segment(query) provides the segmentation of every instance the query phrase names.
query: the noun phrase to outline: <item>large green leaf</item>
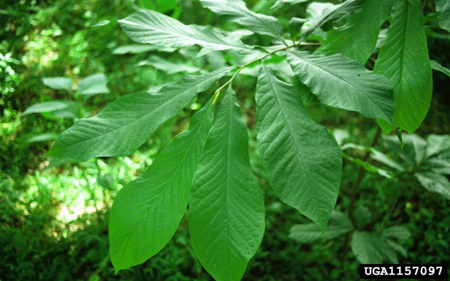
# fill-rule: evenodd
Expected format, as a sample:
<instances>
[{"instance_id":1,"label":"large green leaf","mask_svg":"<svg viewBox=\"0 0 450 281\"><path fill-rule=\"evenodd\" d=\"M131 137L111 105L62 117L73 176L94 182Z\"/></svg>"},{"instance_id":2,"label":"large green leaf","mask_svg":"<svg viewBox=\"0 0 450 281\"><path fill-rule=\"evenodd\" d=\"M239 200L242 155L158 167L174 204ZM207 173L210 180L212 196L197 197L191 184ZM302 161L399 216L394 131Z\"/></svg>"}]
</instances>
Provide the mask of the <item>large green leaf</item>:
<instances>
[{"instance_id":1,"label":"large green leaf","mask_svg":"<svg viewBox=\"0 0 450 281\"><path fill-rule=\"evenodd\" d=\"M299 242L306 243L311 243L320 240L329 240L351 231L353 227L352 223L345 214L334 210L330 217L327 228L326 232L324 234L318 225L313 223L309 224L304 224L296 225L292 226L290 230L289 237Z\"/></svg>"},{"instance_id":2,"label":"large green leaf","mask_svg":"<svg viewBox=\"0 0 450 281\"><path fill-rule=\"evenodd\" d=\"M352 15L344 27L332 31L323 44L316 52L318 54L322 54L331 55L340 53L350 58L355 60L364 65L374 50L376 45L381 26L390 13L395 0L367 0L359 11Z\"/></svg>"},{"instance_id":3,"label":"large green leaf","mask_svg":"<svg viewBox=\"0 0 450 281\"><path fill-rule=\"evenodd\" d=\"M270 16L255 13L248 9L247 8L244 1L240 0L200 0L203 6L220 15L224 15L230 20L236 22L254 32L257 33L271 36L280 40L283 40L282 35L282 27L277 18Z\"/></svg>"},{"instance_id":4,"label":"large green leaf","mask_svg":"<svg viewBox=\"0 0 450 281\"><path fill-rule=\"evenodd\" d=\"M450 183L446 176L434 173L435 172L422 172L418 173L415 173L415 175L421 184L423 186L429 191L438 193L445 197L446 199L450 199Z\"/></svg>"},{"instance_id":5,"label":"large green leaf","mask_svg":"<svg viewBox=\"0 0 450 281\"><path fill-rule=\"evenodd\" d=\"M272 70L263 65L258 78L256 94L258 138L258 147L270 184L276 191L280 199L317 223L321 228L325 229L331 212L335 205L340 186L342 163L341 151L335 140L324 127L317 124L310 119L302 105L300 96L292 86L277 79Z\"/></svg>"},{"instance_id":6,"label":"large green leaf","mask_svg":"<svg viewBox=\"0 0 450 281\"><path fill-rule=\"evenodd\" d=\"M380 125L386 133L397 128L412 133L418 128L424 119L428 111L430 104L432 92L432 74L427 45L423 24L423 18L420 0L400 0L394 13L392 23L388 31L387 36L381 48L379 56L374 69L375 72L382 74L389 79L394 87L394 96L396 104L395 109L393 127L380 120Z\"/></svg>"},{"instance_id":7,"label":"large green leaf","mask_svg":"<svg viewBox=\"0 0 450 281\"><path fill-rule=\"evenodd\" d=\"M139 43L146 43L156 45L162 47L167 47L180 48L194 45L198 45L210 50L225 50L232 49L246 54L250 51L250 47L246 46L239 41L230 39L215 30L211 27L204 27L192 25L185 25L178 21L172 18L150 10L138 10L137 12L119 21L122 28L131 39Z\"/></svg>"},{"instance_id":8,"label":"large green leaf","mask_svg":"<svg viewBox=\"0 0 450 281\"><path fill-rule=\"evenodd\" d=\"M264 203L262 193L250 167L248 151L248 134L246 126L242 119L240 109L235 95L230 88L224 98L215 121L209 135L199 167L194 179L193 190L191 196L189 216L189 227L192 244L195 252L201 263L210 274L217 280L240 280L245 271L248 261L255 253L262 239L264 231Z\"/></svg>"},{"instance_id":9,"label":"large green leaf","mask_svg":"<svg viewBox=\"0 0 450 281\"><path fill-rule=\"evenodd\" d=\"M436 0L435 2L436 6L436 10L439 14L439 26L444 29L450 32L450 1L448 0Z\"/></svg>"},{"instance_id":10,"label":"large green leaf","mask_svg":"<svg viewBox=\"0 0 450 281\"><path fill-rule=\"evenodd\" d=\"M351 248L357 259L360 263L367 264L379 264L383 262L383 256L379 249L379 246L382 242L381 238L372 233L366 232L355 231L352 237L351 244Z\"/></svg>"},{"instance_id":11,"label":"large green leaf","mask_svg":"<svg viewBox=\"0 0 450 281\"><path fill-rule=\"evenodd\" d=\"M223 68L209 74L197 76L188 76L173 84L163 87L156 93L143 92L127 95L118 99L94 117L79 120L69 129L62 133L48 154L53 157L76 161L84 161L93 157L122 156L130 154L140 147L152 134L160 124L173 117L194 99L197 94L209 88L219 79L230 72L231 68Z\"/></svg>"},{"instance_id":12,"label":"large green leaf","mask_svg":"<svg viewBox=\"0 0 450 281\"><path fill-rule=\"evenodd\" d=\"M329 22L337 20L345 16L353 13L357 11L363 6L364 0L348 0L343 3L338 5L333 5L330 3L319 3L313 2L308 6L307 11L308 19L302 27L302 39L304 39L316 29Z\"/></svg>"},{"instance_id":13,"label":"large green leaf","mask_svg":"<svg viewBox=\"0 0 450 281\"><path fill-rule=\"evenodd\" d=\"M394 109L394 102L392 92L392 88L388 80L381 75L371 72L358 63L342 55L338 54L326 57L321 55L311 55L305 52L288 52L288 59L294 72L302 83L308 86L313 94L317 95L318 99L323 103L330 106L358 112L368 118L379 118L388 121L392 120Z\"/></svg>"},{"instance_id":14,"label":"large green leaf","mask_svg":"<svg viewBox=\"0 0 450 281\"><path fill-rule=\"evenodd\" d=\"M115 199L109 220L110 246L111 259L116 271L140 264L158 253L169 241L175 232L185 212L188 203L193 177L200 159L214 116L211 99L203 109L193 116L190 127L187 131L176 136L171 144L159 154L152 166L141 176L128 184L120 191Z\"/></svg>"}]
</instances>

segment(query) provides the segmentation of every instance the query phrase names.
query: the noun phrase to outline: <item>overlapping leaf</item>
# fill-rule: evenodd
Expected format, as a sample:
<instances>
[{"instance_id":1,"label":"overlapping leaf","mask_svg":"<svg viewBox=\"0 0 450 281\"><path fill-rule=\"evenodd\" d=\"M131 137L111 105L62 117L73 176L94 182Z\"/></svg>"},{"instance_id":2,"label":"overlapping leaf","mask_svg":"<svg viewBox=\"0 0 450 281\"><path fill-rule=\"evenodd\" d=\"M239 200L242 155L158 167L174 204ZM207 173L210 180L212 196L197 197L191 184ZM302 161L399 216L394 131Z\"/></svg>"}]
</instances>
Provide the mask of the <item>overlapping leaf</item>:
<instances>
[{"instance_id":1,"label":"overlapping leaf","mask_svg":"<svg viewBox=\"0 0 450 281\"><path fill-rule=\"evenodd\" d=\"M123 156L132 153L144 143L158 127L163 122L173 117L194 99L197 94L209 88L219 79L229 72L231 68L223 68L209 74L197 76L187 76L176 83L164 87L156 93L150 93L146 92L131 94L120 98L105 108L102 112L91 118L79 120L69 129L62 134L48 153L49 156L75 161L84 161L93 157L112 156Z\"/></svg>"},{"instance_id":2,"label":"overlapping leaf","mask_svg":"<svg viewBox=\"0 0 450 281\"><path fill-rule=\"evenodd\" d=\"M250 168L248 150L248 135L246 126L242 119L240 110L236 97L230 88L221 105L217 116L209 135L199 167L194 179L193 190L191 196L189 216L189 227L192 244L195 252L204 268L217 280L240 280L245 271L248 261L255 253L262 239L264 231L264 204L262 193Z\"/></svg>"},{"instance_id":3,"label":"overlapping leaf","mask_svg":"<svg viewBox=\"0 0 450 281\"><path fill-rule=\"evenodd\" d=\"M308 20L302 27L302 39L305 39L309 35L316 29L321 26L327 23L332 21L337 20L347 15L349 15L357 11L363 6L364 0L348 0L343 3L337 5L333 5L329 3L312 3L307 7Z\"/></svg>"},{"instance_id":4,"label":"overlapping leaf","mask_svg":"<svg viewBox=\"0 0 450 281\"><path fill-rule=\"evenodd\" d=\"M283 40L282 35L282 27L277 18L271 16L255 13L247 8L244 1L240 0L200 0L203 6L220 15L224 15L230 20L236 22L254 32L257 33L271 36L280 40Z\"/></svg>"},{"instance_id":5,"label":"overlapping leaf","mask_svg":"<svg viewBox=\"0 0 450 281\"><path fill-rule=\"evenodd\" d=\"M209 50L227 50L232 49L244 53L248 53L251 48L242 44L242 42L228 38L216 31L211 27L204 27L192 25L185 25L178 21L172 18L150 10L138 10L137 12L119 21L122 28L131 39L139 43L147 43L162 47L169 47L178 48L196 45L203 47Z\"/></svg>"},{"instance_id":6,"label":"overlapping leaf","mask_svg":"<svg viewBox=\"0 0 450 281\"><path fill-rule=\"evenodd\" d=\"M321 228L325 229L331 212L335 205L339 189L341 174L341 150L334 139L325 128L313 122L305 112L299 95L292 86L277 79L271 70L263 65L258 80L256 94L258 138L258 148L271 185L276 191L281 200L316 222Z\"/></svg>"},{"instance_id":7,"label":"overlapping leaf","mask_svg":"<svg viewBox=\"0 0 450 281\"><path fill-rule=\"evenodd\" d=\"M445 197L445 198L450 199L450 182L447 178L446 176L432 172L418 172L420 173L415 173L416 178L418 179L422 186L423 186L429 191L438 193Z\"/></svg>"},{"instance_id":8,"label":"overlapping leaf","mask_svg":"<svg viewBox=\"0 0 450 281\"><path fill-rule=\"evenodd\" d=\"M392 92L392 87L387 79L381 75L371 72L358 63L342 55L338 54L326 57L317 55L311 55L305 52L288 52L288 59L294 72L302 83L308 86L313 94L317 95L320 101L325 104L330 106L358 112L368 118L379 118L388 121L392 120L394 109L394 104Z\"/></svg>"},{"instance_id":9,"label":"overlapping leaf","mask_svg":"<svg viewBox=\"0 0 450 281\"><path fill-rule=\"evenodd\" d=\"M382 47L374 69L375 72L382 74L388 78L394 87L394 95L396 104L393 122L393 127L380 120L380 125L385 132L389 132L393 129L397 128L412 133L418 128L424 119L428 111L430 104L432 92L432 77L430 61L428 57L427 43L423 25L423 18L420 0L401 0L399 2L385 41Z\"/></svg>"},{"instance_id":10,"label":"overlapping leaf","mask_svg":"<svg viewBox=\"0 0 450 281\"><path fill-rule=\"evenodd\" d=\"M109 228L110 232L110 249L111 259L116 271L136 265L141 263L158 253L169 241L175 232L185 212L188 203L192 180L201 156L213 119L212 101L208 101L204 108L194 115L188 130L175 137L172 143L160 153L150 168L140 177L126 185L118 194L114 202L111 212Z\"/></svg>"},{"instance_id":11,"label":"overlapping leaf","mask_svg":"<svg viewBox=\"0 0 450 281\"><path fill-rule=\"evenodd\" d=\"M315 52L318 54L322 54L331 55L339 53L357 61L361 64L364 65L374 50L376 45L381 26L390 13L395 0L367 0L361 9L351 16L344 27L334 30L330 33L321 47Z\"/></svg>"}]
</instances>

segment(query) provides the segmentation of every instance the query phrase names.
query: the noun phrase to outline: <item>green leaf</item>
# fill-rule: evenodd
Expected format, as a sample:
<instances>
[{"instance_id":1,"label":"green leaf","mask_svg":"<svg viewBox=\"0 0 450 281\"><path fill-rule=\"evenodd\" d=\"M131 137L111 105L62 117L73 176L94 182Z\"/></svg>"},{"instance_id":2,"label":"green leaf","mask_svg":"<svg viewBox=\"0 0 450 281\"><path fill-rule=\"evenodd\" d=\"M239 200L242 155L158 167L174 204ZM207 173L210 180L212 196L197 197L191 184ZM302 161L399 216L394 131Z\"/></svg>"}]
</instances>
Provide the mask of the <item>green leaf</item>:
<instances>
[{"instance_id":1,"label":"green leaf","mask_svg":"<svg viewBox=\"0 0 450 281\"><path fill-rule=\"evenodd\" d=\"M77 87L77 91L83 95L108 94L110 92L107 86L107 80L106 76L102 73L97 73L84 78L80 82Z\"/></svg>"},{"instance_id":2,"label":"green leaf","mask_svg":"<svg viewBox=\"0 0 450 281\"><path fill-rule=\"evenodd\" d=\"M424 119L428 111L430 104L432 92L432 75L431 66L428 55L427 43L423 25L423 18L421 5L419 0L400 0L398 5L384 43L381 48L374 70L377 73L382 74L388 78L394 87L395 109L393 126L389 125L382 121L379 122L383 130L387 133L396 128L412 133L418 128Z\"/></svg>"},{"instance_id":3,"label":"green leaf","mask_svg":"<svg viewBox=\"0 0 450 281\"><path fill-rule=\"evenodd\" d=\"M406 258L407 256L407 250L402 246L396 243L389 239L386 239L386 243L394 250L399 253L404 257Z\"/></svg>"},{"instance_id":4,"label":"green leaf","mask_svg":"<svg viewBox=\"0 0 450 281\"><path fill-rule=\"evenodd\" d=\"M450 199L450 183L446 176L434 173L435 172L418 172L420 173L415 173L416 178L418 179L422 186L424 186L428 191L438 193L445 197L446 199Z\"/></svg>"},{"instance_id":5,"label":"green leaf","mask_svg":"<svg viewBox=\"0 0 450 281\"><path fill-rule=\"evenodd\" d=\"M363 264L379 264L383 262L383 257L379 250L379 245L382 241L379 237L372 233L366 232L355 231L352 237L351 243L351 247L352 251L355 255L358 261Z\"/></svg>"},{"instance_id":6,"label":"green leaf","mask_svg":"<svg viewBox=\"0 0 450 281\"><path fill-rule=\"evenodd\" d=\"M162 123L175 116L194 99L197 94L211 87L216 81L230 72L231 68L223 68L209 74L197 76L188 76L173 84L163 87L156 93L141 92L124 96L115 101L94 117L79 120L67 131L63 132L47 155L63 159L75 161L85 161L93 157L124 156L133 152L143 144Z\"/></svg>"},{"instance_id":7,"label":"green leaf","mask_svg":"<svg viewBox=\"0 0 450 281\"><path fill-rule=\"evenodd\" d=\"M356 226L360 229L364 228L368 223L370 223L372 216L372 215L369 209L365 206L359 206L355 209L354 213L355 221Z\"/></svg>"},{"instance_id":8,"label":"green leaf","mask_svg":"<svg viewBox=\"0 0 450 281\"><path fill-rule=\"evenodd\" d=\"M333 211L330 217L326 231L323 233L319 226L315 223L295 225L291 227L289 237L299 242L304 243L311 243L315 242L319 240L324 240L324 241L332 239L353 230L353 226L351 222L346 215L338 211Z\"/></svg>"},{"instance_id":9,"label":"green leaf","mask_svg":"<svg viewBox=\"0 0 450 281\"><path fill-rule=\"evenodd\" d=\"M167 244L174 234L185 212L189 199L192 181L202 153L213 120L214 112L212 108L212 99L205 106L205 107L193 116L189 129L175 137L172 143L159 154L153 164L144 174L121 189L114 201L109 221L110 245L111 260L116 271L140 264L155 255Z\"/></svg>"},{"instance_id":10,"label":"green leaf","mask_svg":"<svg viewBox=\"0 0 450 281\"><path fill-rule=\"evenodd\" d=\"M302 3L308 2L308 0L277 0L271 7L271 9L277 10L278 9L283 6L283 5L287 3L291 5L294 5Z\"/></svg>"},{"instance_id":11,"label":"green leaf","mask_svg":"<svg viewBox=\"0 0 450 281\"><path fill-rule=\"evenodd\" d=\"M393 152L395 152L411 167L416 167L424 160L426 156L426 152L427 142L416 134L409 135L407 134L402 134L403 144L403 149L397 136L385 136L383 137L385 145Z\"/></svg>"},{"instance_id":12,"label":"green leaf","mask_svg":"<svg viewBox=\"0 0 450 281\"><path fill-rule=\"evenodd\" d=\"M362 6L364 2L363 0L348 0L343 3L338 5L334 5L330 3L320 3L314 2L310 4L307 8L308 21L303 25L302 30L302 39L304 39L319 27L329 22L338 20L359 10Z\"/></svg>"},{"instance_id":13,"label":"green leaf","mask_svg":"<svg viewBox=\"0 0 450 281\"><path fill-rule=\"evenodd\" d=\"M21 115L26 115L30 114L39 113L50 112L67 108L69 105L69 103L65 101L47 101L49 102L44 102L36 104L33 105L27 108Z\"/></svg>"},{"instance_id":14,"label":"green leaf","mask_svg":"<svg viewBox=\"0 0 450 281\"><path fill-rule=\"evenodd\" d=\"M27 140L28 143L43 142L57 139L58 135L57 133L45 133L41 134L35 135L31 137Z\"/></svg>"},{"instance_id":15,"label":"green leaf","mask_svg":"<svg viewBox=\"0 0 450 281\"><path fill-rule=\"evenodd\" d=\"M222 102L215 121L208 137L201 161L194 179L193 190L191 196L189 216L189 230L194 251L204 268L217 280L240 280L245 271L248 262L255 253L261 242L264 231L264 200L256 179L250 168L248 149L248 134L246 126L242 119L240 109L235 95L230 88Z\"/></svg>"},{"instance_id":16,"label":"green leaf","mask_svg":"<svg viewBox=\"0 0 450 281\"><path fill-rule=\"evenodd\" d=\"M433 158L431 159L427 159L424 163L424 164L421 168L422 171L431 171L438 174L446 175L450 175L450 159Z\"/></svg>"},{"instance_id":17,"label":"green leaf","mask_svg":"<svg viewBox=\"0 0 450 281\"><path fill-rule=\"evenodd\" d=\"M371 72L356 62L342 55L338 54L326 57L321 55L311 55L305 52L288 52L288 59L293 71L300 81L309 87L312 93L316 95L321 102L327 105L334 107L358 112L368 118L379 118L388 121L392 120L394 109L394 103L392 93L392 88L388 80L381 75Z\"/></svg>"},{"instance_id":18,"label":"green leaf","mask_svg":"<svg viewBox=\"0 0 450 281\"><path fill-rule=\"evenodd\" d=\"M431 66L433 70L436 70L450 77L450 69L447 68L443 66L436 61L435 60L431 60Z\"/></svg>"},{"instance_id":19,"label":"green leaf","mask_svg":"<svg viewBox=\"0 0 450 281\"><path fill-rule=\"evenodd\" d=\"M435 0L436 10L439 14L439 26L449 32L450 32L450 1L446 0Z\"/></svg>"},{"instance_id":20,"label":"green leaf","mask_svg":"<svg viewBox=\"0 0 450 281\"><path fill-rule=\"evenodd\" d=\"M428 145L426 149L426 153L427 157L428 157L439 154L445 151L450 150L450 135L440 135L430 134L427 138Z\"/></svg>"},{"instance_id":21,"label":"green leaf","mask_svg":"<svg viewBox=\"0 0 450 281\"><path fill-rule=\"evenodd\" d=\"M42 79L43 83L48 87L57 90L64 90L69 92L73 91L71 89L72 81L70 78L62 77L48 77Z\"/></svg>"},{"instance_id":22,"label":"green leaf","mask_svg":"<svg viewBox=\"0 0 450 281\"><path fill-rule=\"evenodd\" d=\"M132 54L137 54L151 51L166 52L173 52L177 49L173 48L167 48L150 45L146 45L135 44L131 45L126 45L118 47L113 50L113 54L117 55Z\"/></svg>"},{"instance_id":23,"label":"green leaf","mask_svg":"<svg viewBox=\"0 0 450 281\"><path fill-rule=\"evenodd\" d=\"M395 0L367 0L361 9L351 16L344 27L331 31L324 43L316 52L318 54L322 54L331 55L340 53L364 65L375 49L381 26L390 14L394 1Z\"/></svg>"},{"instance_id":24,"label":"green leaf","mask_svg":"<svg viewBox=\"0 0 450 281\"><path fill-rule=\"evenodd\" d=\"M301 99L292 86L277 79L272 70L263 65L258 78L256 93L258 138L258 147L269 182L283 202L295 208L301 213L314 221L324 230L331 212L334 208L339 190L342 170L342 162L341 151L335 140L325 128L317 124L310 119L302 105ZM315 154L314 151L321 151Z\"/></svg>"},{"instance_id":25,"label":"green leaf","mask_svg":"<svg viewBox=\"0 0 450 281\"><path fill-rule=\"evenodd\" d=\"M247 8L244 1L238 0L200 0L203 6L220 15L226 16L228 20L235 22L243 26L256 33L271 36L282 41L283 41L282 32L282 27L277 18L271 16L255 13Z\"/></svg>"},{"instance_id":26,"label":"green leaf","mask_svg":"<svg viewBox=\"0 0 450 281\"><path fill-rule=\"evenodd\" d=\"M392 226L394 227L390 227L383 230L382 234L384 237L388 237L406 240L410 238L411 236L411 232L404 226Z\"/></svg>"},{"instance_id":27,"label":"green leaf","mask_svg":"<svg viewBox=\"0 0 450 281\"><path fill-rule=\"evenodd\" d=\"M122 28L131 39L139 43L144 43L151 44L162 47L168 47L179 48L196 45L203 47L209 50L226 50L233 49L242 53L249 53L251 47L246 46L239 41L230 39L217 32L211 27L204 27L192 25L185 25L174 19L159 13L149 10L139 10L127 18L118 21Z\"/></svg>"}]
</instances>

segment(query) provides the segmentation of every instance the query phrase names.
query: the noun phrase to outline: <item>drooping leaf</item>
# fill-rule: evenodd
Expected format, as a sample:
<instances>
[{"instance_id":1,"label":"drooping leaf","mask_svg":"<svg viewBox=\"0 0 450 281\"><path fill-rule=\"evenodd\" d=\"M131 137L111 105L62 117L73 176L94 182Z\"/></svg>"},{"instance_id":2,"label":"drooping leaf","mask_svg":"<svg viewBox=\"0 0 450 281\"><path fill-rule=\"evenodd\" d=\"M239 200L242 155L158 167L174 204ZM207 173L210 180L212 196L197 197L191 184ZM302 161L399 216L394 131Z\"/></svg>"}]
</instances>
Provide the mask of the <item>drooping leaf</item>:
<instances>
[{"instance_id":1,"label":"drooping leaf","mask_svg":"<svg viewBox=\"0 0 450 281\"><path fill-rule=\"evenodd\" d=\"M246 54L250 51L250 47L246 46L237 40L232 40L217 32L211 27L204 27L192 25L185 25L178 21L172 18L150 10L138 10L137 12L119 21L122 28L131 39L139 43L144 43L151 44L162 47L167 47L178 48L196 45L203 47L209 50L216 50L216 51L233 49Z\"/></svg>"},{"instance_id":2,"label":"drooping leaf","mask_svg":"<svg viewBox=\"0 0 450 281\"><path fill-rule=\"evenodd\" d=\"M450 150L450 135L442 135L430 134L427 138L428 146L427 144L426 153L427 157L428 157L439 154L445 151Z\"/></svg>"},{"instance_id":3,"label":"drooping leaf","mask_svg":"<svg viewBox=\"0 0 450 281\"><path fill-rule=\"evenodd\" d=\"M67 108L70 105L65 101L47 101L49 102L44 102L36 104L33 105L27 108L21 115L26 115L35 113L39 113L50 112Z\"/></svg>"},{"instance_id":4,"label":"drooping leaf","mask_svg":"<svg viewBox=\"0 0 450 281\"><path fill-rule=\"evenodd\" d=\"M248 151L248 134L246 126L242 119L240 109L235 95L230 88L222 102L217 116L209 135L199 167L195 176L189 211L189 230L194 251L205 269L217 280L240 280L245 271L248 262L255 253L261 242L264 231L264 203L261 191L250 167Z\"/></svg>"},{"instance_id":5,"label":"drooping leaf","mask_svg":"<svg viewBox=\"0 0 450 281\"><path fill-rule=\"evenodd\" d=\"M118 47L113 50L113 54L117 55L130 54L137 54L151 51L166 52L173 52L177 49L173 48L167 48L150 45L132 44L134 45L126 45Z\"/></svg>"},{"instance_id":6,"label":"drooping leaf","mask_svg":"<svg viewBox=\"0 0 450 281\"><path fill-rule=\"evenodd\" d=\"M338 211L333 211L330 217L326 231L323 233L319 226L315 223L295 225L291 227L289 237L299 242L304 243L312 243L319 240L329 240L351 231L353 228L352 222L348 218L346 215Z\"/></svg>"},{"instance_id":7,"label":"drooping leaf","mask_svg":"<svg viewBox=\"0 0 450 281\"><path fill-rule=\"evenodd\" d=\"M441 65L441 64L434 60L430 60L432 69L440 72L446 75L450 78L450 69L447 68Z\"/></svg>"},{"instance_id":8,"label":"drooping leaf","mask_svg":"<svg viewBox=\"0 0 450 281\"><path fill-rule=\"evenodd\" d=\"M450 1L446 0L435 0L436 10L439 14L439 26L449 32L450 32Z\"/></svg>"},{"instance_id":9,"label":"drooping leaf","mask_svg":"<svg viewBox=\"0 0 450 281\"><path fill-rule=\"evenodd\" d=\"M390 227L383 230L382 235L386 237L396 238L399 239L403 239L405 240L410 238L411 236L411 232L404 226L392 226L394 227Z\"/></svg>"},{"instance_id":10,"label":"drooping leaf","mask_svg":"<svg viewBox=\"0 0 450 281\"><path fill-rule=\"evenodd\" d=\"M81 80L77 87L77 91L83 95L108 94L110 92L107 86L107 79L104 73L98 73L88 76Z\"/></svg>"},{"instance_id":11,"label":"drooping leaf","mask_svg":"<svg viewBox=\"0 0 450 281\"><path fill-rule=\"evenodd\" d=\"M210 88L217 80L229 73L232 68L223 68L209 74L196 76L187 76L176 83L165 86L156 93L143 92L127 95L118 99L94 117L79 120L69 129L62 133L48 154L54 157L75 161L84 161L94 157L124 156L133 152L143 144L162 123L173 117L192 101L198 93Z\"/></svg>"},{"instance_id":12,"label":"drooping leaf","mask_svg":"<svg viewBox=\"0 0 450 281\"><path fill-rule=\"evenodd\" d=\"M359 158L356 158L344 153L343 155L344 159L348 160L354 163L363 168L367 171L378 174L381 176L391 179L393 179L394 175L389 171L375 166Z\"/></svg>"},{"instance_id":13,"label":"drooping leaf","mask_svg":"<svg viewBox=\"0 0 450 281\"><path fill-rule=\"evenodd\" d=\"M202 153L213 119L214 113L211 99L205 107L193 116L189 129L175 137L172 143L159 154L155 161L145 173L122 188L115 199L109 220L110 240L110 250L111 260L116 271L140 264L158 253L169 241L174 234L185 212L188 203L193 177L201 157Z\"/></svg>"},{"instance_id":14,"label":"drooping leaf","mask_svg":"<svg viewBox=\"0 0 450 281\"><path fill-rule=\"evenodd\" d=\"M168 74L173 74L182 72L185 73L197 73L206 72L202 69L197 67L187 65L186 63L177 63L171 62L165 59L163 59L157 56L150 56L147 60L139 62L139 66L149 65L157 69L165 72Z\"/></svg>"},{"instance_id":15,"label":"drooping leaf","mask_svg":"<svg viewBox=\"0 0 450 281\"><path fill-rule=\"evenodd\" d=\"M446 176L434 173L435 172L421 172L419 173L415 173L416 178L418 179L422 186L426 188L428 191L433 192L439 193L447 199L450 199L450 183Z\"/></svg>"},{"instance_id":16,"label":"drooping leaf","mask_svg":"<svg viewBox=\"0 0 450 281\"><path fill-rule=\"evenodd\" d=\"M396 128L412 133L418 128L424 119L428 111L430 104L432 92L432 74L430 61L428 57L428 51L426 38L423 25L423 17L420 0L402 0L398 3L396 12L394 13L392 23L388 31L386 40L381 48L374 70L377 73L382 74L388 78L394 87L395 109L393 124L392 126L382 121L379 122L383 130L387 133Z\"/></svg>"},{"instance_id":17,"label":"drooping leaf","mask_svg":"<svg viewBox=\"0 0 450 281\"><path fill-rule=\"evenodd\" d=\"M226 16L230 20L236 22L241 25L256 33L271 36L282 41L283 41L282 32L282 27L277 18L271 16L255 13L247 8L244 1L240 0L200 0L203 6L220 15Z\"/></svg>"},{"instance_id":18,"label":"drooping leaf","mask_svg":"<svg viewBox=\"0 0 450 281\"><path fill-rule=\"evenodd\" d=\"M308 20L302 27L302 39L304 39L309 35L316 29L329 22L337 20L345 16L352 14L357 11L361 8L364 2L363 0L348 0L343 3L338 5L333 5L330 3L320 3L314 2L309 5L307 9Z\"/></svg>"},{"instance_id":19,"label":"drooping leaf","mask_svg":"<svg viewBox=\"0 0 450 281\"><path fill-rule=\"evenodd\" d=\"M295 74L301 82L308 86L312 93L316 95L321 102L327 105L334 107L358 112L368 118L379 118L388 121L392 120L394 109L394 104L391 85L387 79L381 75L371 72L356 62L342 55L338 54L326 57L322 55L311 55L305 52L288 52L288 59Z\"/></svg>"},{"instance_id":20,"label":"drooping leaf","mask_svg":"<svg viewBox=\"0 0 450 281\"><path fill-rule=\"evenodd\" d=\"M295 208L301 213L316 222L324 230L330 215L335 205L340 185L342 165L341 151L335 140L325 128L312 121L305 111L299 95L292 86L277 79L272 70L263 65L258 78L256 94L258 139L258 148L270 183L282 201ZM321 151L315 154L314 151Z\"/></svg>"},{"instance_id":21,"label":"drooping leaf","mask_svg":"<svg viewBox=\"0 0 450 281\"><path fill-rule=\"evenodd\" d=\"M48 87L57 90L64 90L70 92L71 92L71 89L72 81L70 78L62 77L47 77L42 79L43 83Z\"/></svg>"},{"instance_id":22,"label":"drooping leaf","mask_svg":"<svg viewBox=\"0 0 450 281\"><path fill-rule=\"evenodd\" d=\"M356 257L359 262L365 264L379 264L383 262L383 257L379 250L379 245L381 242L381 238L372 233L366 232L354 231L351 242L351 247L352 251Z\"/></svg>"},{"instance_id":23,"label":"drooping leaf","mask_svg":"<svg viewBox=\"0 0 450 281\"><path fill-rule=\"evenodd\" d=\"M331 31L324 43L316 52L318 54L322 54L331 55L339 53L357 61L361 64L364 65L372 53L374 52L381 26L390 13L395 0L366 0L362 8L350 17L347 23L344 27Z\"/></svg>"}]
</instances>

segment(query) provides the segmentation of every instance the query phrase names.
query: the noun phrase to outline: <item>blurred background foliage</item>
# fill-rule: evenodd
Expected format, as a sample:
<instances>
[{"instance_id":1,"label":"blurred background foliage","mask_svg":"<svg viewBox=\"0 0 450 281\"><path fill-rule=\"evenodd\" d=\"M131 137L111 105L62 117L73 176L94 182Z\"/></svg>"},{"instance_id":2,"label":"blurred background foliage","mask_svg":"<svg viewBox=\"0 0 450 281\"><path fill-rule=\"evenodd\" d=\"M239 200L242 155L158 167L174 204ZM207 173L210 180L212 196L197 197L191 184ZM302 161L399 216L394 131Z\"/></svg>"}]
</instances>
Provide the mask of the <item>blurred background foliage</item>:
<instances>
[{"instance_id":1,"label":"blurred background foliage","mask_svg":"<svg viewBox=\"0 0 450 281\"><path fill-rule=\"evenodd\" d=\"M237 26L214 15L194 0L46 0L2 0L0 6L0 162L0 280L210 280L209 275L203 270L193 254L188 235L188 221L184 218L173 240L156 256L142 265L114 274L108 252L108 213L115 195L122 186L142 173L173 136L186 128L191 115L198 110L212 92L204 93L178 117L162 126L147 143L131 156L119 158L100 158L81 163L60 163L48 160L45 155L56 135L71 126L75 119L94 115L119 96L150 89L156 90L159 85L175 81L186 73L194 73L212 69L223 64L236 64L231 56L210 55L195 60L198 48L158 51L150 47L122 47L133 44L120 29L116 21L130 14L139 7L153 9L174 17L186 24L214 25L228 31L236 30ZM255 147L255 118L254 89L256 78L242 74L235 86L250 130L252 166L266 195L266 233L260 249L250 263L244 280L305 280L356 279L358 263L352 253L342 260L345 236L322 243L300 244L289 237L289 229L295 224L308 222L305 218L279 201L268 186ZM440 195L401 181L394 181L368 173L361 182L357 204L370 210L373 219L363 228L373 230L392 225L405 225L413 236L402 245L408 250L408 256L399 258L402 263L448 263L450 259L450 202ZM368 146L376 131L376 124L356 114L333 109L314 103L309 106L311 117L331 130L340 129L347 131L349 142ZM421 136L450 133L450 114L449 78L435 71L433 101L427 118L417 133ZM69 77L76 85L82 78L96 73L105 73L110 92L87 99L71 92L54 90L44 85L43 77ZM445 66L450 68L450 35L436 28L432 14L427 27L430 57ZM60 118L52 114L19 115L30 105L51 100L70 100L76 102L77 110L76 118ZM276 0L252 0L245 3L255 11L276 15L286 28L291 17L304 17L307 3L270 9ZM341 194L336 209L346 212L350 199L344 192L356 179L358 166L351 162L345 162ZM269 45L270 39L258 34L243 39L252 44ZM434 1L423 1L426 16L434 11ZM362 157L362 152L352 151L352 157ZM387 152L381 140L377 149ZM112 21L106 25L98 24L105 20ZM389 212L389 219L383 219Z\"/></svg>"}]
</instances>

